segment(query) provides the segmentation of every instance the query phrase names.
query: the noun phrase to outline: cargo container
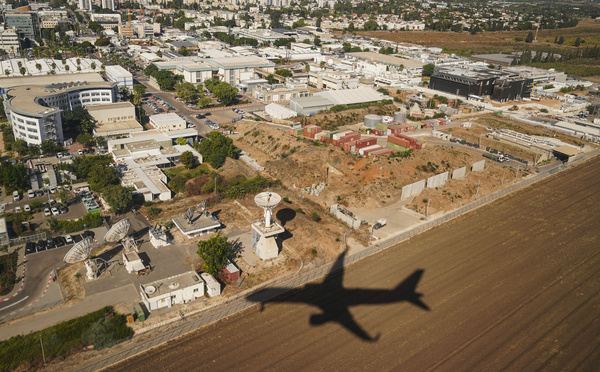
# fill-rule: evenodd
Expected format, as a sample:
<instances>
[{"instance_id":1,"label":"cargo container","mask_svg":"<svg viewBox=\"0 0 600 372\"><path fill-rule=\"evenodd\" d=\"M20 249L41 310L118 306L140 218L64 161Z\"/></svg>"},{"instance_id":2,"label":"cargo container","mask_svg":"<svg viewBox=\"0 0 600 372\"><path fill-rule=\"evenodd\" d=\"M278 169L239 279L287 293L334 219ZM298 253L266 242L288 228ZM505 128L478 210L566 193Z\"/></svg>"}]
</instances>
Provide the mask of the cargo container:
<instances>
[{"instance_id":1,"label":"cargo container","mask_svg":"<svg viewBox=\"0 0 600 372\"><path fill-rule=\"evenodd\" d=\"M315 138L316 140L320 140L322 141L327 137L327 133L323 132L320 132L315 134Z\"/></svg>"},{"instance_id":2,"label":"cargo container","mask_svg":"<svg viewBox=\"0 0 600 372\"><path fill-rule=\"evenodd\" d=\"M353 131L349 130L344 130L346 131L342 131L335 133L332 137L332 139L336 141L339 141L340 138L350 133L353 133Z\"/></svg>"},{"instance_id":3,"label":"cargo container","mask_svg":"<svg viewBox=\"0 0 600 372\"><path fill-rule=\"evenodd\" d=\"M372 156L377 156L388 155L395 152L395 150L390 148L385 148L387 149L383 149L371 152L367 155Z\"/></svg>"},{"instance_id":4,"label":"cargo container","mask_svg":"<svg viewBox=\"0 0 600 372\"><path fill-rule=\"evenodd\" d=\"M373 129L372 132L374 135L381 136L385 135L385 131L384 131L377 129Z\"/></svg>"},{"instance_id":5,"label":"cargo container","mask_svg":"<svg viewBox=\"0 0 600 372\"><path fill-rule=\"evenodd\" d=\"M354 148L357 141L355 140L342 144L342 148L346 151L352 151L353 147Z\"/></svg>"},{"instance_id":6,"label":"cargo container","mask_svg":"<svg viewBox=\"0 0 600 372\"><path fill-rule=\"evenodd\" d=\"M360 139L361 137L360 133L352 132L350 133L345 135L338 140L338 143L343 144L351 141L355 141Z\"/></svg>"},{"instance_id":7,"label":"cargo container","mask_svg":"<svg viewBox=\"0 0 600 372\"><path fill-rule=\"evenodd\" d=\"M368 155L373 152L376 151L383 149L382 147L378 145L376 145L362 149L364 155Z\"/></svg>"},{"instance_id":8,"label":"cargo container","mask_svg":"<svg viewBox=\"0 0 600 372\"><path fill-rule=\"evenodd\" d=\"M382 149L382 147L378 145L373 145L371 146L365 147L358 150L358 151L360 155L364 155L370 151L379 150L377 149Z\"/></svg>"},{"instance_id":9,"label":"cargo container","mask_svg":"<svg viewBox=\"0 0 600 372\"><path fill-rule=\"evenodd\" d=\"M355 146L356 149L359 149L371 146L377 144L377 139L375 138L366 138L364 139L363 139L356 141L354 146Z\"/></svg>"},{"instance_id":10,"label":"cargo container","mask_svg":"<svg viewBox=\"0 0 600 372\"><path fill-rule=\"evenodd\" d=\"M388 130L389 126L388 124L380 123L379 122L376 126L376 129L379 129L384 131Z\"/></svg>"},{"instance_id":11,"label":"cargo container","mask_svg":"<svg viewBox=\"0 0 600 372\"><path fill-rule=\"evenodd\" d=\"M386 146L387 148L402 152L403 152L409 149L408 148L395 144L391 142L388 142Z\"/></svg>"}]
</instances>

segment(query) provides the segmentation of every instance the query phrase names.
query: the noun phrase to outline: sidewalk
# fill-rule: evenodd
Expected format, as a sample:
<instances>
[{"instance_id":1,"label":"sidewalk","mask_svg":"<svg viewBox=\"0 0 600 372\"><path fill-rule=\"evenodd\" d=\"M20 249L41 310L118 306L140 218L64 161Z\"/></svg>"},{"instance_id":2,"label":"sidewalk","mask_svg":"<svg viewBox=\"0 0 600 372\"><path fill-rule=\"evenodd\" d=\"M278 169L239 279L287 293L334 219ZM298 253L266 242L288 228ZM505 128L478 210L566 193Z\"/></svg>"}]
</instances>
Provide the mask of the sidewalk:
<instances>
[{"instance_id":1,"label":"sidewalk","mask_svg":"<svg viewBox=\"0 0 600 372\"><path fill-rule=\"evenodd\" d=\"M0 256L7 255L13 253L14 251L18 251L17 269L16 276L18 278L16 283L12 291L8 294L0 297L0 308L5 307L1 305L6 301L7 301L13 298L23 289L25 281L25 275L26 263L25 250L23 245L18 246L8 247L8 252L0 252Z\"/></svg>"}]
</instances>

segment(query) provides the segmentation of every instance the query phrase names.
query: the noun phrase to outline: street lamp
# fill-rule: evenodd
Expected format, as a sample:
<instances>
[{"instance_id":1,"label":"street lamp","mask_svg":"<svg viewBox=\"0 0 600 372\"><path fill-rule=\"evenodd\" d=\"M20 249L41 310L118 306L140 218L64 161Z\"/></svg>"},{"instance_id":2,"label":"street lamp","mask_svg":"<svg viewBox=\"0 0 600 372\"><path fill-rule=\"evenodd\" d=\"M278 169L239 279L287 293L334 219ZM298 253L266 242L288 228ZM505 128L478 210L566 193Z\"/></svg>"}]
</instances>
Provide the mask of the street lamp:
<instances>
[{"instance_id":1,"label":"street lamp","mask_svg":"<svg viewBox=\"0 0 600 372\"><path fill-rule=\"evenodd\" d=\"M429 214L429 212L428 214L431 199L428 199L427 204L426 211L426 215L425 219L427 222Z\"/></svg>"}]
</instances>

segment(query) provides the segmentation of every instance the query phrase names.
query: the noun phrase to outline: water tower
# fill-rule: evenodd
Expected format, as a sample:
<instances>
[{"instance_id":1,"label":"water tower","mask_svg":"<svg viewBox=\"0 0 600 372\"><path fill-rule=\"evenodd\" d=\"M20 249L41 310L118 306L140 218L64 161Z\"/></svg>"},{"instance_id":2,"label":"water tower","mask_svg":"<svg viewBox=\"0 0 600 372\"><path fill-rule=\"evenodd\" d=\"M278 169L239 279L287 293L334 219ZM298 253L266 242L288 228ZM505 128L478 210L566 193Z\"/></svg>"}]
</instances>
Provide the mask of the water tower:
<instances>
[{"instance_id":1,"label":"water tower","mask_svg":"<svg viewBox=\"0 0 600 372\"><path fill-rule=\"evenodd\" d=\"M265 260L277 257L279 252L278 246L276 240L277 235L285 231L281 225L275 221L272 221L272 211L282 200L280 195L270 192L262 192L255 196L255 204L264 209L264 218L253 222L252 225L252 247L260 258Z\"/></svg>"}]
</instances>

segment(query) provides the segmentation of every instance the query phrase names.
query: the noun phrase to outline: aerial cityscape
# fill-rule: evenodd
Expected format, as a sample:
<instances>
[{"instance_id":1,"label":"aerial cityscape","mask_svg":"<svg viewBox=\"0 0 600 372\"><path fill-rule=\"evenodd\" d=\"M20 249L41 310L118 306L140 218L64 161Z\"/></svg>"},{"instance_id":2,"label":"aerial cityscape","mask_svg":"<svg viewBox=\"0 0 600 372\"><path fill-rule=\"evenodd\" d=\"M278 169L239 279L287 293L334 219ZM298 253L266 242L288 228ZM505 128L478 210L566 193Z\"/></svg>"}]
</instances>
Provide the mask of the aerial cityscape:
<instances>
[{"instance_id":1,"label":"aerial cityscape","mask_svg":"<svg viewBox=\"0 0 600 372\"><path fill-rule=\"evenodd\" d=\"M600 254L600 4L596 1L517 1L438 0L434 1L250 0L205 1L91 0L0 0L0 371L293 370L539 370L564 371L597 370L600 360Z\"/></svg>"}]
</instances>

